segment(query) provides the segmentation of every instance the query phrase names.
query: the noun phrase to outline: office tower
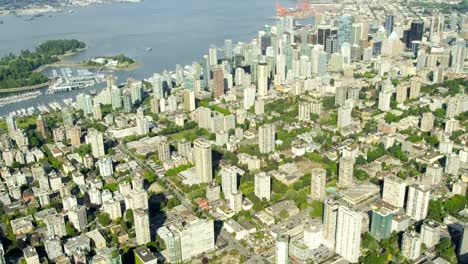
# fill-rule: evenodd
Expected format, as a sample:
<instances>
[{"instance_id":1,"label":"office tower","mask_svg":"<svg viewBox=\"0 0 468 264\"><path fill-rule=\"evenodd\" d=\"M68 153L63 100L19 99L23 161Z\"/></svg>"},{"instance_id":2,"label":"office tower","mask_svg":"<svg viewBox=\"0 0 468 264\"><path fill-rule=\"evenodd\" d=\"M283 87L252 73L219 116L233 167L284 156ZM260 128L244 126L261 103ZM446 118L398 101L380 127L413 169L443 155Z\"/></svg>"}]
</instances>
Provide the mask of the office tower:
<instances>
[{"instance_id":1,"label":"office tower","mask_svg":"<svg viewBox=\"0 0 468 264\"><path fill-rule=\"evenodd\" d=\"M259 96L266 96L268 93L268 81L267 64L265 63L259 63L258 66L257 86L257 91Z\"/></svg>"},{"instance_id":2,"label":"office tower","mask_svg":"<svg viewBox=\"0 0 468 264\"><path fill-rule=\"evenodd\" d=\"M435 13L430 17L430 40L435 42L439 41L441 31L443 31L444 25L444 16L443 14Z\"/></svg>"},{"instance_id":3,"label":"office tower","mask_svg":"<svg viewBox=\"0 0 468 264\"><path fill-rule=\"evenodd\" d=\"M324 239L324 244L328 247L333 249L335 248L336 234L338 211L339 206L338 202L332 199L328 199L324 201L324 210L323 221L324 231L323 235Z\"/></svg>"},{"instance_id":4,"label":"office tower","mask_svg":"<svg viewBox=\"0 0 468 264\"><path fill-rule=\"evenodd\" d=\"M352 107L349 105L347 104L338 108L337 123L338 128L344 128L350 126L352 123Z\"/></svg>"},{"instance_id":5,"label":"office tower","mask_svg":"<svg viewBox=\"0 0 468 264\"><path fill-rule=\"evenodd\" d=\"M424 219L427 215L429 203L430 195L430 190L425 188L423 185L414 184L409 186L408 191L408 196L406 208L406 214L411 217L417 221Z\"/></svg>"},{"instance_id":6,"label":"office tower","mask_svg":"<svg viewBox=\"0 0 468 264\"><path fill-rule=\"evenodd\" d=\"M320 76L322 76L326 74L327 72L327 64L328 56L326 52L324 51L319 51L318 54L318 59L317 57L318 63L317 74Z\"/></svg>"},{"instance_id":7,"label":"office tower","mask_svg":"<svg viewBox=\"0 0 468 264\"><path fill-rule=\"evenodd\" d=\"M185 111L190 112L196 109L195 101L195 94L194 92L189 90L185 90L183 94L184 108Z\"/></svg>"},{"instance_id":8,"label":"office tower","mask_svg":"<svg viewBox=\"0 0 468 264\"><path fill-rule=\"evenodd\" d=\"M224 89L225 91L224 82L224 70L222 66L220 65L217 65L213 66L213 96L216 98L218 98L224 95Z\"/></svg>"},{"instance_id":9,"label":"office tower","mask_svg":"<svg viewBox=\"0 0 468 264\"><path fill-rule=\"evenodd\" d=\"M52 215L47 215L44 219L44 223L46 224L47 230L47 234L49 237L56 236L60 238L61 238L67 235L65 225L64 217L58 214L50 214Z\"/></svg>"},{"instance_id":10,"label":"office tower","mask_svg":"<svg viewBox=\"0 0 468 264\"><path fill-rule=\"evenodd\" d=\"M166 137L162 137L157 147L158 154L158 158L162 163L171 159L170 148L170 144L167 139Z\"/></svg>"},{"instance_id":11,"label":"office tower","mask_svg":"<svg viewBox=\"0 0 468 264\"><path fill-rule=\"evenodd\" d=\"M251 87L253 86L244 88L243 93L243 106L245 110L249 110L250 108L254 106L255 102L255 94L256 92L255 87Z\"/></svg>"},{"instance_id":12,"label":"office tower","mask_svg":"<svg viewBox=\"0 0 468 264\"><path fill-rule=\"evenodd\" d=\"M385 112L391 110L390 106L391 102L392 92L384 90L383 90L379 92L378 110Z\"/></svg>"},{"instance_id":13,"label":"office tower","mask_svg":"<svg viewBox=\"0 0 468 264\"><path fill-rule=\"evenodd\" d=\"M113 221L114 220L122 217L121 206L120 201L117 199L114 198L110 200L104 202L102 208L105 213L109 214L109 218Z\"/></svg>"},{"instance_id":14,"label":"office tower","mask_svg":"<svg viewBox=\"0 0 468 264\"><path fill-rule=\"evenodd\" d=\"M194 141L194 157L196 173L199 178L201 183L207 183L211 181L213 176L212 175L212 157L211 146L209 141L203 138L199 138Z\"/></svg>"},{"instance_id":15,"label":"office tower","mask_svg":"<svg viewBox=\"0 0 468 264\"><path fill-rule=\"evenodd\" d=\"M411 46L411 42L415 40L417 40L421 41L423 36L424 30L424 26L422 21L412 21L410 29L407 35L406 44L406 45L409 49Z\"/></svg>"},{"instance_id":16,"label":"office tower","mask_svg":"<svg viewBox=\"0 0 468 264\"><path fill-rule=\"evenodd\" d=\"M325 50L327 54L327 58L330 58L331 54L338 52L340 47L339 45L338 36L336 35L331 35L327 37L326 41Z\"/></svg>"},{"instance_id":17,"label":"office tower","mask_svg":"<svg viewBox=\"0 0 468 264\"><path fill-rule=\"evenodd\" d=\"M289 262L289 235L283 234L278 234L276 239L275 254L275 263L278 264L288 264Z\"/></svg>"},{"instance_id":18,"label":"office tower","mask_svg":"<svg viewBox=\"0 0 468 264\"><path fill-rule=\"evenodd\" d=\"M322 168L313 168L311 172L311 198L317 200L321 200L325 199L326 195L326 170Z\"/></svg>"},{"instance_id":19,"label":"office tower","mask_svg":"<svg viewBox=\"0 0 468 264\"><path fill-rule=\"evenodd\" d=\"M71 223L75 228L77 230L80 232L85 229L88 223L87 219L86 208L87 207L81 206L75 206L68 211L68 216L69 220Z\"/></svg>"},{"instance_id":20,"label":"office tower","mask_svg":"<svg viewBox=\"0 0 468 264\"><path fill-rule=\"evenodd\" d=\"M324 46L326 45L326 41L327 37L331 35L332 30L330 25L323 24L319 24L317 28L317 44Z\"/></svg>"},{"instance_id":21,"label":"office tower","mask_svg":"<svg viewBox=\"0 0 468 264\"><path fill-rule=\"evenodd\" d=\"M465 223L462 236L459 243L458 254L458 259L459 263L468 263L468 223Z\"/></svg>"},{"instance_id":22,"label":"office tower","mask_svg":"<svg viewBox=\"0 0 468 264\"><path fill-rule=\"evenodd\" d=\"M353 183L353 173L355 160L351 157L343 157L340 159L339 166L338 181L339 185L346 187L350 187Z\"/></svg>"},{"instance_id":23,"label":"office tower","mask_svg":"<svg viewBox=\"0 0 468 264\"><path fill-rule=\"evenodd\" d=\"M411 79L410 84L410 99L414 99L419 98L420 95L421 79L417 77L415 77Z\"/></svg>"},{"instance_id":24,"label":"office tower","mask_svg":"<svg viewBox=\"0 0 468 264\"><path fill-rule=\"evenodd\" d=\"M36 121L36 128L39 135L42 139L46 139L47 137L46 123L41 114L39 114Z\"/></svg>"},{"instance_id":25,"label":"office tower","mask_svg":"<svg viewBox=\"0 0 468 264\"><path fill-rule=\"evenodd\" d=\"M421 239L419 234L414 231L408 231L403 234L403 236L401 250L403 256L410 260L415 260L420 256L421 246Z\"/></svg>"},{"instance_id":26,"label":"office tower","mask_svg":"<svg viewBox=\"0 0 468 264\"><path fill-rule=\"evenodd\" d=\"M360 44L362 37L363 26L362 23L352 23L351 40L350 44L360 46Z\"/></svg>"},{"instance_id":27,"label":"office tower","mask_svg":"<svg viewBox=\"0 0 468 264\"><path fill-rule=\"evenodd\" d=\"M384 25L384 27L387 33L387 35L389 35L393 32L394 24L394 15L386 15Z\"/></svg>"},{"instance_id":28,"label":"office tower","mask_svg":"<svg viewBox=\"0 0 468 264\"><path fill-rule=\"evenodd\" d=\"M91 147L93 157L98 158L104 157L105 155L105 150L104 145L103 136L101 132L96 130L97 129L90 128L88 131L87 140Z\"/></svg>"},{"instance_id":29,"label":"office tower","mask_svg":"<svg viewBox=\"0 0 468 264\"><path fill-rule=\"evenodd\" d=\"M255 194L260 200L265 199L269 201L271 196L271 176L268 174L264 172L260 172L255 175L255 183L254 181L255 187Z\"/></svg>"},{"instance_id":30,"label":"office tower","mask_svg":"<svg viewBox=\"0 0 468 264\"><path fill-rule=\"evenodd\" d=\"M7 127L9 136L12 137L14 137L16 133L17 127L16 120L13 114L11 113L10 112L6 119Z\"/></svg>"},{"instance_id":31,"label":"office tower","mask_svg":"<svg viewBox=\"0 0 468 264\"><path fill-rule=\"evenodd\" d=\"M88 115L92 113L93 112L92 99L90 95L81 93L76 96L76 104L78 109L83 110L84 115Z\"/></svg>"},{"instance_id":32,"label":"office tower","mask_svg":"<svg viewBox=\"0 0 468 264\"><path fill-rule=\"evenodd\" d=\"M344 42L351 43L352 26L353 20L352 16L348 14L347 14L340 16L338 19L338 49L339 47L340 49Z\"/></svg>"},{"instance_id":33,"label":"office tower","mask_svg":"<svg viewBox=\"0 0 468 264\"><path fill-rule=\"evenodd\" d=\"M231 39L226 39L224 42L224 46L223 53L224 53L223 55L225 59L232 59L234 54L233 52L232 41Z\"/></svg>"},{"instance_id":34,"label":"office tower","mask_svg":"<svg viewBox=\"0 0 468 264\"><path fill-rule=\"evenodd\" d=\"M404 206L406 190L407 182L404 180L400 178L393 175L391 175L384 178L384 184L383 189L382 200L394 206L403 208L402 207Z\"/></svg>"},{"instance_id":35,"label":"office tower","mask_svg":"<svg viewBox=\"0 0 468 264\"><path fill-rule=\"evenodd\" d=\"M258 130L258 139L259 149L260 153L270 153L275 151L275 126L272 124L267 124L260 126Z\"/></svg>"},{"instance_id":36,"label":"office tower","mask_svg":"<svg viewBox=\"0 0 468 264\"><path fill-rule=\"evenodd\" d=\"M209 82L211 78L211 69L209 56L205 54L204 56L203 54L203 67L204 65L203 72L203 86L205 89L209 87Z\"/></svg>"},{"instance_id":37,"label":"office tower","mask_svg":"<svg viewBox=\"0 0 468 264\"><path fill-rule=\"evenodd\" d=\"M215 47L210 47L209 50L209 58L210 68L214 68L212 67L218 64L217 52L217 48Z\"/></svg>"},{"instance_id":38,"label":"office tower","mask_svg":"<svg viewBox=\"0 0 468 264\"><path fill-rule=\"evenodd\" d=\"M464 66L466 54L466 42L464 39L458 38L455 42L453 46L451 48L451 55L452 61L451 66L454 72L459 73L464 73Z\"/></svg>"},{"instance_id":39,"label":"office tower","mask_svg":"<svg viewBox=\"0 0 468 264\"><path fill-rule=\"evenodd\" d=\"M298 113L298 117L299 121L310 121L310 113L311 115L310 108L310 103L308 102L300 102L299 105Z\"/></svg>"},{"instance_id":40,"label":"office tower","mask_svg":"<svg viewBox=\"0 0 468 264\"><path fill-rule=\"evenodd\" d=\"M459 157L456 153L452 153L446 157L445 173L447 174L454 175L459 175L460 167L460 155Z\"/></svg>"},{"instance_id":41,"label":"office tower","mask_svg":"<svg viewBox=\"0 0 468 264\"><path fill-rule=\"evenodd\" d=\"M407 99L407 90L408 90L406 86L404 85L398 85L396 88L396 102L400 104L405 102Z\"/></svg>"},{"instance_id":42,"label":"office tower","mask_svg":"<svg viewBox=\"0 0 468 264\"><path fill-rule=\"evenodd\" d=\"M226 199L228 199L231 193L236 192L237 190L237 170L233 167L224 167L226 168L222 168L220 172L222 184L222 190Z\"/></svg>"},{"instance_id":43,"label":"office tower","mask_svg":"<svg viewBox=\"0 0 468 264\"><path fill-rule=\"evenodd\" d=\"M150 232L149 219L148 212L145 210L141 209L137 209L133 211L135 228L136 242L139 245L146 244L150 242L151 241Z\"/></svg>"},{"instance_id":44,"label":"office tower","mask_svg":"<svg viewBox=\"0 0 468 264\"><path fill-rule=\"evenodd\" d=\"M194 256L200 255L200 254L212 251L215 247L214 223L213 220L203 219L197 219L186 224L178 223L174 224L165 229L165 233L162 237L168 248L169 261L172 263L177 263L186 262Z\"/></svg>"},{"instance_id":45,"label":"office tower","mask_svg":"<svg viewBox=\"0 0 468 264\"><path fill-rule=\"evenodd\" d=\"M380 241L380 240L385 239L390 237L392 224L393 214L389 209L385 208L381 207L383 208L374 209L372 212L371 221L371 227L370 232L374 238L375 238Z\"/></svg>"},{"instance_id":46,"label":"office tower","mask_svg":"<svg viewBox=\"0 0 468 264\"><path fill-rule=\"evenodd\" d=\"M338 86L340 87L336 87L335 98L335 105L338 106L344 106L347 96L347 92L348 88L344 86Z\"/></svg>"},{"instance_id":47,"label":"office tower","mask_svg":"<svg viewBox=\"0 0 468 264\"><path fill-rule=\"evenodd\" d=\"M347 42L346 42L342 44L341 48L341 52L343 63L343 65L347 65L351 63L351 44Z\"/></svg>"},{"instance_id":48,"label":"office tower","mask_svg":"<svg viewBox=\"0 0 468 264\"><path fill-rule=\"evenodd\" d=\"M106 157L98 160L99 161L95 164L98 166L100 175L103 177L109 177L113 175L113 166L112 159L108 157Z\"/></svg>"},{"instance_id":49,"label":"office tower","mask_svg":"<svg viewBox=\"0 0 468 264\"><path fill-rule=\"evenodd\" d=\"M432 220L424 220L424 222L422 226L421 227L421 240L422 244L425 244L426 248L431 248L438 244L440 239L440 224Z\"/></svg>"},{"instance_id":50,"label":"office tower","mask_svg":"<svg viewBox=\"0 0 468 264\"><path fill-rule=\"evenodd\" d=\"M426 132L428 132L432 130L434 126L434 120L435 120L434 116L431 112L427 112L422 114L421 122L420 127L421 131Z\"/></svg>"},{"instance_id":51,"label":"office tower","mask_svg":"<svg viewBox=\"0 0 468 264\"><path fill-rule=\"evenodd\" d=\"M144 109L140 107L137 111L136 120L137 135L143 136L149 133L149 125L148 121L145 116L143 110Z\"/></svg>"},{"instance_id":52,"label":"office tower","mask_svg":"<svg viewBox=\"0 0 468 264\"><path fill-rule=\"evenodd\" d=\"M350 262L354 263L358 262L358 260L360 253L361 231L363 218L360 213L340 204L338 211L336 231L336 240L335 251L345 259Z\"/></svg>"}]
</instances>

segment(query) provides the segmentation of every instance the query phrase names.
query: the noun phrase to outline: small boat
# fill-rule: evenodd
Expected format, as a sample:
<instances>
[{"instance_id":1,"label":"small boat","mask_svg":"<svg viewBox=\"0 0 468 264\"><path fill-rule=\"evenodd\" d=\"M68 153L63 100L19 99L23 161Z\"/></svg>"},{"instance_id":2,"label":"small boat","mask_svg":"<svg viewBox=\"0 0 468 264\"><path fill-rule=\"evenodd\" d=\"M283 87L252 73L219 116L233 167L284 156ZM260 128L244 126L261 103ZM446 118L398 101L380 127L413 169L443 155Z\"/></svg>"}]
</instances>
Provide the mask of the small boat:
<instances>
[{"instance_id":1,"label":"small boat","mask_svg":"<svg viewBox=\"0 0 468 264\"><path fill-rule=\"evenodd\" d=\"M152 47L147 47L145 50L148 52L152 51Z\"/></svg>"}]
</instances>

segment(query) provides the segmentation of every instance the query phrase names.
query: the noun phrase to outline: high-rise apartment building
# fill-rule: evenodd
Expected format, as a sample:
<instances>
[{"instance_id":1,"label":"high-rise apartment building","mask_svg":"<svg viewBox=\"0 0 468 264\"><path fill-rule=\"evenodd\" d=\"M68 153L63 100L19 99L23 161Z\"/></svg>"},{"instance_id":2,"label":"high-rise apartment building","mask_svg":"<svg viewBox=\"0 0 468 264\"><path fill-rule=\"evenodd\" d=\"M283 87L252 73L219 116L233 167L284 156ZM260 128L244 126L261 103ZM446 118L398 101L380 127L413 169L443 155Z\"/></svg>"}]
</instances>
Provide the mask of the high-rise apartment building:
<instances>
[{"instance_id":1,"label":"high-rise apartment building","mask_svg":"<svg viewBox=\"0 0 468 264\"><path fill-rule=\"evenodd\" d=\"M197 175L202 183L207 183L211 181L213 176L212 171L212 153L211 146L209 141L203 138L197 138L194 142L193 154L195 165Z\"/></svg>"},{"instance_id":2,"label":"high-rise apartment building","mask_svg":"<svg viewBox=\"0 0 468 264\"><path fill-rule=\"evenodd\" d=\"M392 175L391 175L384 178L384 184L383 189L382 200L394 206L403 208L405 200L405 198L407 183L406 181L396 176Z\"/></svg>"},{"instance_id":3,"label":"high-rise apartment building","mask_svg":"<svg viewBox=\"0 0 468 264\"><path fill-rule=\"evenodd\" d=\"M275 263L278 264L288 264L289 262L289 235L282 234L278 234L277 239L276 237L275 256Z\"/></svg>"},{"instance_id":4,"label":"high-rise apartment building","mask_svg":"<svg viewBox=\"0 0 468 264\"><path fill-rule=\"evenodd\" d=\"M419 234L414 231L408 231L403 234L401 249L401 251L403 256L410 260L415 260L420 256L421 252L421 239Z\"/></svg>"},{"instance_id":5,"label":"high-rise apartment building","mask_svg":"<svg viewBox=\"0 0 468 264\"><path fill-rule=\"evenodd\" d=\"M88 130L87 141L91 146L92 153L93 157L98 158L104 157L105 156L105 152L103 136L101 132L96 130L96 129L91 128Z\"/></svg>"},{"instance_id":6,"label":"high-rise apartment building","mask_svg":"<svg viewBox=\"0 0 468 264\"><path fill-rule=\"evenodd\" d=\"M311 172L311 197L312 199L321 200L325 199L326 195L326 170L322 168L313 168Z\"/></svg>"},{"instance_id":7,"label":"high-rise apartment building","mask_svg":"<svg viewBox=\"0 0 468 264\"><path fill-rule=\"evenodd\" d=\"M360 213L340 204L338 211L336 231L336 238L335 251L348 261L352 263L357 263L360 254L361 232L363 217Z\"/></svg>"},{"instance_id":8,"label":"high-rise apartment building","mask_svg":"<svg viewBox=\"0 0 468 264\"><path fill-rule=\"evenodd\" d=\"M146 210L141 209L137 209L133 211L135 228L136 242L139 245L146 244L150 242L151 240L150 231L149 220L148 211Z\"/></svg>"},{"instance_id":9,"label":"high-rise apartment building","mask_svg":"<svg viewBox=\"0 0 468 264\"><path fill-rule=\"evenodd\" d=\"M350 187L353 183L354 166L355 160L353 157L342 157L340 160L339 164L338 181L339 185L346 187Z\"/></svg>"},{"instance_id":10,"label":"high-rise apartment building","mask_svg":"<svg viewBox=\"0 0 468 264\"><path fill-rule=\"evenodd\" d=\"M430 195L430 190L424 187L423 185L414 184L409 186L408 191L408 197L406 207L406 214L411 217L417 221L424 219L427 215L429 203Z\"/></svg>"},{"instance_id":11,"label":"high-rise apartment building","mask_svg":"<svg viewBox=\"0 0 468 264\"><path fill-rule=\"evenodd\" d=\"M255 190L255 194L260 200L265 199L269 201L271 197L271 177L268 173L262 172L255 174L255 180L254 184Z\"/></svg>"},{"instance_id":12,"label":"high-rise apartment building","mask_svg":"<svg viewBox=\"0 0 468 264\"><path fill-rule=\"evenodd\" d=\"M371 227L370 232L375 239L379 240L389 238L391 234L392 229L391 231L392 224L393 214L389 209L385 208L381 207L383 208L374 209L372 212L371 221Z\"/></svg>"},{"instance_id":13,"label":"high-rise apartment building","mask_svg":"<svg viewBox=\"0 0 468 264\"><path fill-rule=\"evenodd\" d=\"M270 153L275 151L275 126L272 124L266 124L261 126L260 126L258 130L258 141L260 153Z\"/></svg>"}]
</instances>

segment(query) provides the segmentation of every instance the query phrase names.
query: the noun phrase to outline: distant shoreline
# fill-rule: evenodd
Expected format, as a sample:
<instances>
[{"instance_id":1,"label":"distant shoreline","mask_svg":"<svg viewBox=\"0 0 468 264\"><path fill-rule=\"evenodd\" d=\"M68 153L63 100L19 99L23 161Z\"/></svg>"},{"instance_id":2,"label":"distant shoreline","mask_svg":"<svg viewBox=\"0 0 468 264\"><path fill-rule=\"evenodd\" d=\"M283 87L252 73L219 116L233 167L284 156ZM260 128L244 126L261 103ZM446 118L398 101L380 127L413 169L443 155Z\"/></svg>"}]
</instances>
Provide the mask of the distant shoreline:
<instances>
[{"instance_id":1,"label":"distant shoreline","mask_svg":"<svg viewBox=\"0 0 468 264\"><path fill-rule=\"evenodd\" d=\"M2 6L0 6L0 17L12 16L27 17L33 17L40 16L48 14L57 13L62 13L72 9L73 8L88 7L88 6L108 4L123 3L140 3L144 0L114 0L104 1L106 0L98 2L92 3L88 3L72 4L65 6L52 6L48 5L28 6L19 8L11 9L2 9Z\"/></svg>"},{"instance_id":2,"label":"distant shoreline","mask_svg":"<svg viewBox=\"0 0 468 264\"><path fill-rule=\"evenodd\" d=\"M143 66L143 63L136 62L124 67L117 67L95 66L85 65L80 62L73 62L66 59L87 50L87 48L83 48L73 52L69 52L63 55L58 56L59 61L49 64L43 65L33 71L34 72L42 72L50 68L55 68L66 67L73 68L96 69L106 69L122 71L133 71ZM0 89L0 94L20 92L35 90L45 88L53 83L53 81L50 77L48 82L30 86L17 87Z\"/></svg>"}]
</instances>

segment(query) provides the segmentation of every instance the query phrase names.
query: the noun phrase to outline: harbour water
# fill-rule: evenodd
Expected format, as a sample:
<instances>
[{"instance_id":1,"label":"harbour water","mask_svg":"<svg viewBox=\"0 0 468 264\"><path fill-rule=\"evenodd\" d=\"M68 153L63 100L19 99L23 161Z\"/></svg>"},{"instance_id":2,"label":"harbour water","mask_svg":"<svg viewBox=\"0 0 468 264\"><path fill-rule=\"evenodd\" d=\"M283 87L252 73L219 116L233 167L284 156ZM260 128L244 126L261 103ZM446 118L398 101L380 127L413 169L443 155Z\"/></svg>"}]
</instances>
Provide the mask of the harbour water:
<instances>
[{"instance_id":1,"label":"harbour water","mask_svg":"<svg viewBox=\"0 0 468 264\"><path fill-rule=\"evenodd\" d=\"M160 1L147 0L140 3L100 5L73 9L73 12L54 13L28 20L23 17L8 16L2 18L4 24L0 26L1 39L0 56L13 52L18 53L22 49L32 49L39 43L50 39L73 38L86 42L89 49L69 59L77 62L94 57L125 54L143 65L135 71L116 71L119 83L124 82L129 76L140 80L165 69L174 70L176 64L186 65L201 60L211 44L222 48L224 39L231 39L235 42L240 41L249 41L256 36L257 32L263 25L275 23L272 18L275 14L275 0L239 0L235 1L219 0L205 0L201 1L183 0ZM88 88L82 91L75 91L50 95L43 94L34 99L5 106L0 108L0 117L14 110L54 101L59 102L66 98L72 97L81 92L88 92L92 89ZM294 1L284 1L293 6ZM151 51L146 50L151 46Z\"/></svg>"}]
</instances>

